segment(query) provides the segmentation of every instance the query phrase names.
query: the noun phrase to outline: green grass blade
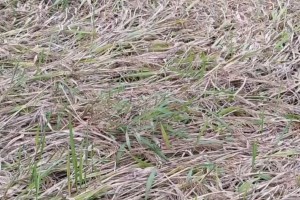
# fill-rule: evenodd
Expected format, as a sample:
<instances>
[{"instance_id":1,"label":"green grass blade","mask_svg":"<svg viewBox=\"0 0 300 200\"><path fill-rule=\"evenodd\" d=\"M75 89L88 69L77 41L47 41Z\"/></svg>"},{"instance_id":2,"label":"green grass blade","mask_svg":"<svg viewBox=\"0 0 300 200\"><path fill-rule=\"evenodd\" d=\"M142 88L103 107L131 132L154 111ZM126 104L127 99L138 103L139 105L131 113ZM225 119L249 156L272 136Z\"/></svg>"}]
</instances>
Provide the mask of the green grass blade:
<instances>
[{"instance_id":1,"label":"green grass blade","mask_svg":"<svg viewBox=\"0 0 300 200\"><path fill-rule=\"evenodd\" d=\"M118 165L122 156L123 156L125 152L125 148L126 144L125 143L121 145L117 153L116 158L116 164Z\"/></svg>"},{"instance_id":2,"label":"green grass blade","mask_svg":"<svg viewBox=\"0 0 300 200\"><path fill-rule=\"evenodd\" d=\"M126 143L129 150L131 150L131 144L129 136L127 131L126 130L125 135Z\"/></svg>"},{"instance_id":3,"label":"green grass blade","mask_svg":"<svg viewBox=\"0 0 300 200\"><path fill-rule=\"evenodd\" d=\"M85 200L94 199L98 199L98 197L102 196L100 195L108 191L109 188L106 186L104 186L98 189L94 190L91 190L93 189L84 192L78 195L71 199L78 200Z\"/></svg>"},{"instance_id":4,"label":"green grass blade","mask_svg":"<svg viewBox=\"0 0 300 200\"><path fill-rule=\"evenodd\" d=\"M161 126L161 131L163 139L167 147L167 148L171 148L171 143L170 145L169 137L162 123L160 124Z\"/></svg>"},{"instance_id":5,"label":"green grass blade","mask_svg":"<svg viewBox=\"0 0 300 200\"><path fill-rule=\"evenodd\" d=\"M148 167L152 167L153 165L152 164L148 162L138 158L138 157L133 156L133 158L137 163L138 167L144 169Z\"/></svg>"},{"instance_id":6,"label":"green grass blade","mask_svg":"<svg viewBox=\"0 0 300 200\"><path fill-rule=\"evenodd\" d=\"M67 174L68 188L68 192L70 197L71 195L71 185L72 185L71 181L71 177L70 162L70 153L68 149L67 158Z\"/></svg>"},{"instance_id":7,"label":"green grass blade","mask_svg":"<svg viewBox=\"0 0 300 200\"><path fill-rule=\"evenodd\" d=\"M157 173L155 169L153 170L152 171L147 180L146 186L145 199L146 200L147 200L151 189L155 179Z\"/></svg>"},{"instance_id":8,"label":"green grass blade","mask_svg":"<svg viewBox=\"0 0 300 200\"><path fill-rule=\"evenodd\" d=\"M78 171L79 175L79 180L80 188L82 186L83 182L83 153L81 152L79 156L79 167Z\"/></svg>"},{"instance_id":9,"label":"green grass blade","mask_svg":"<svg viewBox=\"0 0 300 200\"><path fill-rule=\"evenodd\" d=\"M256 159L258 151L258 146L256 142L255 141L252 147L252 170L254 170Z\"/></svg>"},{"instance_id":10,"label":"green grass blade","mask_svg":"<svg viewBox=\"0 0 300 200\"><path fill-rule=\"evenodd\" d=\"M70 142L71 152L72 162L74 171L75 185L77 189L78 179L78 170L77 157L75 148L75 144L73 128L70 122L69 125L69 132Z\"/></svg>"},{"instance_id":11,"label":"green grass blade","mask_svg":"<svg viewBox=\"0 0 300 200\"><path fill-rule=\"evenodd\" d=\"M140 141L144 144L151 150L158 155L158 156L166 161L169 159L163 154L163 153L159 147L154 143L152 143L147 139L143 137L140 137Z\"/></svg>"}]
</instances>

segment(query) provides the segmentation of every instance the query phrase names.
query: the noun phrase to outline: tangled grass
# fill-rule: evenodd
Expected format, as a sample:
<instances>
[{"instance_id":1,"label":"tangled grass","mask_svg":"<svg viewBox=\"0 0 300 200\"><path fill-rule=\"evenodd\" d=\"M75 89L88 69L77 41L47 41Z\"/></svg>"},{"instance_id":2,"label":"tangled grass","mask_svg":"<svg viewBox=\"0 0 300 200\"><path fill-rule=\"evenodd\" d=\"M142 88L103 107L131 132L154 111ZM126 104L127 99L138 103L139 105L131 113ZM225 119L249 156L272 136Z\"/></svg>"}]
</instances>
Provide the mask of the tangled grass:
<instances>
[{"instance_id":1,"label":"tangled grass","mask_svg":"<svg viewBox=\"0 0 300 200\"><path fill-rule=\"evenodd\" d=\"M300 2L296 0L271 0L267 1L253 0L173 0L105 0L101 1L35 0L0 0L0 195L1 199L122 199L126 200L143 199L284 199L300 199L300 106Z\"/></svg>"}]
</instances>

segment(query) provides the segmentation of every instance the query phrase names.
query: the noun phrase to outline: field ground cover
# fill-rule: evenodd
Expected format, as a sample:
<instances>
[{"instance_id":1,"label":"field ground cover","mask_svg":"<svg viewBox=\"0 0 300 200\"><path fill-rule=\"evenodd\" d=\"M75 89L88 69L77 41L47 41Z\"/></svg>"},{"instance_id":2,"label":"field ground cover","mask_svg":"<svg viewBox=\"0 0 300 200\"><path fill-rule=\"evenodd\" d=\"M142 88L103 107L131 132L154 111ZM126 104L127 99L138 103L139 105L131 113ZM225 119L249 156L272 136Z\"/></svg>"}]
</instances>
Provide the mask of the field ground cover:
<instances>
[{"instance_id":1,"label":"field ground cover","mask_svg":"<svg viewBox=\"0 0 300 200\"><path fill-rule=\"evenodd\" d=\"M214 0L105 0L101 1L83 0L79 1L63 0L0 0L0 198L5 199L112 199L116 200L161 199L221 199L300 199L300 1L296 0Z\"/></svg>"}]
</instances>

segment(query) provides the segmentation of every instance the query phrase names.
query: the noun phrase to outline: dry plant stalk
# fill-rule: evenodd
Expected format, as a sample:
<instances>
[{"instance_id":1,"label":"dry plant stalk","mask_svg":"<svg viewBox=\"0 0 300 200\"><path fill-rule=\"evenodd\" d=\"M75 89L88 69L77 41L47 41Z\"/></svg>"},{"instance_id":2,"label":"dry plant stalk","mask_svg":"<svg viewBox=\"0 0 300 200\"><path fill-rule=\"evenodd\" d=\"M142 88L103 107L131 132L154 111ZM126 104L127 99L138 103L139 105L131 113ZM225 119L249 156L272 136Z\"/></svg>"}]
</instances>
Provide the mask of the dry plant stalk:
<instances>
[{"instance_id":1,"label":"dry plant stalk","mask_svg":"<svg viewBox=\"0 0 300 200\"><path fill-rule=\"evenodd\" d=\"M0 198L5 199L122 199L126 200L147 199L299 199L300 107L300 74L299 39L300 1L218 0L176 0L172 1L158 0L113 0L95 1L43 0L12 1L0 0Z\"/></svg>"}]
</instances>

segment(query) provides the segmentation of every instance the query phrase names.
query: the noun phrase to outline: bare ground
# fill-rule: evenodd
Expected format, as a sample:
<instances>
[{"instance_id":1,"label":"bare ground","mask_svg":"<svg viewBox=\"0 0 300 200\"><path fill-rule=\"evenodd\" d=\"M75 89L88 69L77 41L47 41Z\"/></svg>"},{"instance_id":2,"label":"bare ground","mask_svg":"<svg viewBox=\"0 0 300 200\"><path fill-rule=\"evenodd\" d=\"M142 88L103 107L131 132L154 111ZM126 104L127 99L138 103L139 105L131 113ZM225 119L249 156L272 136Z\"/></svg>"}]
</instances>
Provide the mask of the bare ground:
<instances>
[{"instance_id":1,"label":"bare ground","mask_svg":"<svg viewBox=\"0 0 300 200\"><path fill-rule=\"evenodd\" d=\"M153 199L300 199L300 106L300 23L300 2L296 0L279 1L238 0L182 0L166 1L162 0L76 1L59 0L49 1L0 1L0 198L10 199Z\"/></svg>"}]
</instances>

